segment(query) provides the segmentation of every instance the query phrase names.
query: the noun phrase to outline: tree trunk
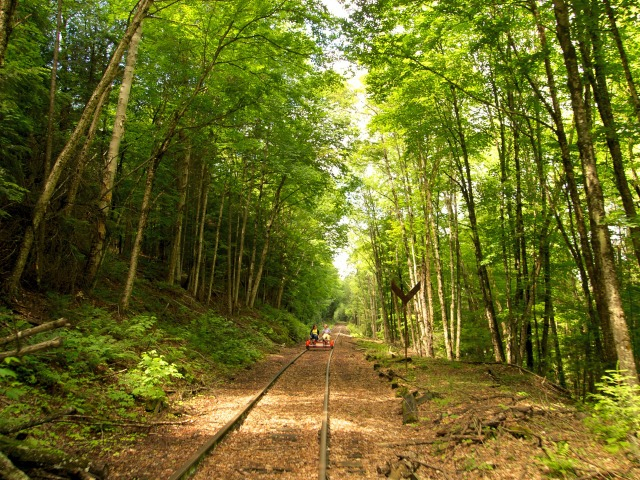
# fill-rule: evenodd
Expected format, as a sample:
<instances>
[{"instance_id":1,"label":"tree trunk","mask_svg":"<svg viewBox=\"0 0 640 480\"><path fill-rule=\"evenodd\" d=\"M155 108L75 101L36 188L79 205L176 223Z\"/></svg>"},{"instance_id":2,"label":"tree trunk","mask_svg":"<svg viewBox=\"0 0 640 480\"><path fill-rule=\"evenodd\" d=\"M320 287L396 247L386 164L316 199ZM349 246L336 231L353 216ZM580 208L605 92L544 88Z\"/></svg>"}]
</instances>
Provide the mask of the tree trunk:
<instances>
[{"instance_id":1,"label":"tree trunk","mask_svg":"<svg viewBox=\"0 0 640 480\"><path fill-rule=\"evenodd\" d=\"M141 21L130 41L119 96L111 139L102 174L100 195L97 202L97 220L91 250L86 263L85 272L85 285L90 287L94 284L100 264L105 253L105 245L107 237L107 221L110 212L119 156L120 146L125 130L126 112L130 96L138 50L142 35L142 23Z\"/></svg>"},{"instance_id":2,"label":"tree trunk","mask_svg":"<svg viewBox=\"0 0 640 480\"><path fill-rule=\"evenodd\" d=\"M598 17L600 12L597 3L593 3L593 9L587 9L583 14L583 19L590 38L593 51L593 63L590 57L588 47L583 39L580 44L584 68L593 90L596 103L603 124L607 146L611 155L614 172L614 177L618 191L620 195L625 213L629 221L629 231L636 261L640 266L640 227L636 226L637 216L635 205L626 175L620 140L617 132L618 128L615 121L606 75L606 69L602 41L600 37Z\"/></svg>"},{"instance_id":3,"label":"tree trunk","mask_svg":"<svg viewBox=\"0 0 640 480\"><path fill-rule=\"evenodd\" d=\"M101 112L105 103L108 99L112 89L111 84L104 92L100 100L88 131L86 139L76 161L75 168L72 173L67 195L63 209L63 215L70 217L75 206L78 193L86 165L87 165L90 159L89 155L101 117Z\"/></svg>"},{"instance_id":4,"label":"tree trunk","mask_svg":"<svg viewBox=\"0 0 640 480\"><path fill-rule=\"evenodd\" d=\"M619 284L615 269L614 258L609 231L606 223L603 194L596 167L596 161L590 129L590 124L582 93L582 83L575 49L571 40L569 14L565 0L553 0L556 23L556 33L563 52L563 57L568 76L568 84L576 128L578 135L578 145L585 174L587 201L594 239L597 243L598 250L594 252L601 264L602 273L610 324L615 343L620 369L626 372L632 385L638 385L637 373L627 325L619 290Z\"/></svg>"},{"instance_id":5,"label":"tree trunk","mask_svg":"<svg viewBox=\"0 0 640 480\"><path fill-rule=\"evenodd\" d=\"M281 207L280 199L281 193L288 175L283 175L275 193L273 203L271 215L267 223L264 242L255 278L252 289L248 306L253 309L261 279L262 274L266 260L272 229Z\"/></svg>"},{"instance_id":6,"label":"tree trunk","mask_svg":"<svg viewBox=\"0 0 640 480\"><path fill-rule=\"evenodd\" d=\"M520 146L520 121L513 115L510 119L512 130L514 154L514 168L516 188L515 193L514 255L516 278L516 283L514 304L519 315L520 331L519 340L518 363L525 361L528 369L533 369L533 359L530 316L525 312L531 295L528 268L525 233L523 215L522 180ZM508 102L511 111L516 111L516 107L512 92L510 92Z\"/></svg>"},{"instance_id":7,"label":"tree trunk","mask_svg":"<svg viewBox=\"0 0 640 480\"><path fill-rule=\"evenodd\" d=\"M370 318L371 326L372 338L377 338L378 329L377 328L378 309L377 306L377 296L375 287L374 283L375 279L368 275L368 288L370 300Z\"/></svg>"},{"instance_id":8,"label":"tree trunk","mask_svg":"<svg viewBox=\"0 0 640 480\"><path fill-rule=\"evenodd\" d=\"M206 222L206 214L208 203L208 189L209 191L208 170L203 159L203 166L201 174L203 179L201 187L201 194L200 211L196 247L193 281L190 287L192 295L197 298L200 274L203 264L204 227Z\"/></svg>"},{"instance_id":9,"label":"tree trunk","mask_svg":"<svg viewBox=\"0 0 640 480\"><path fill-rule=\"evenodd\" d=\"M234 259L232 239L233 240L232 201L232 192L230 188L229 192L228 215L227 252L227 300L228 314L232 315L234 310L233 299L233 257Z\"/></svg>"},{"instance_id":10,"label":"tree trunk","mask_svg":"<svg viewBox=\"0 0 640 480\"><path fill-rule=\"evenodd\" d=\"M57 4L56 25L51 73L49 96L49 104L47 124L47 131L45 153L43 169L43 179L47 179L50 173L53 147L56 89L56 87L60 40L62 24L62 0L58 0ZM36 272L36 282L39 288L41 285L41 278L43 271L43 255L45 243L46 227L46 222L44 218L38 229L38 239L35 250L36 254L35 266Z\"/></svg>"},{"instance_id":11,"label":"tree trunk","mask_svg":"<svg viewBox=\"0 0 640 480\"><path fill-rule=\"evenodd\" d=\"M562 117L563 113L559 100L544 27L541 22L536 2L532 0L530 4L536 23L539 37L544 55L544 61L549 91L552 102L552 107L548 109L556 127L555 132L559 144L564 173L578 232L580 246L584 260L584 267L593 287L593 292L603 333L605 362L611 364L611 359L615 357L615 348L611 339L606 301L603 296L602 277L594 260L579 193L568 142ZM543 95L531 81L537 96L546 105ZM579 269L583 268L581 263L577 265Z\"/></svg>"},{"instance_id":12,"label":"tree trunk","mask_svg":"<svg viewBox=\"0 0 640 480\"><path fill-rule=\"evenodd\" d=\"M450 339L452 346L452 353L457 360L459 356L459 329L456 329L456 313L457 293L458 289L457 280L458 271L455 260L456 255L457 233L457 218L454 218L453 200L455 195L455 191L451 191L446 196L445 202L449 219L449 233L448 237L449 241L449 270L450 292L449 312L450 326ZM451 182L451 188L453 188L453 182Z\"/></svg>"},{"instance_id":13,"label":"tree trunk","mask_svg":"<svg viewBox=\"0 0 640 480\"><path fill-rule=\"evenodd\" d=\"M4 62L6 51L13 28L13 18L18 4L18 0L0 0L0 68L4 68Z\"/></svg>"},{"instance_id":14,"label":"tree trunk","mask_svg":"<svg viewBox=\"0 0 640 480\"><path fill-rule=\"evenodd\" d=\"M209 284L208 289L207 302L207 306L211 300L213 284L215 276L215 270L217 258L220 235L221 226L227 188L225 183L220 200L220 206L217 223L216 224L216 229L212 261L211 266L211 270Z\"/></svg>"},{"instance_id":15,"label":"tree trunk","mask_svg":"<svg viewBox=\"0 0 640 480\"><path fill-rule=\"evenodd\" d=\"M552 310L551 315L549 319L553 338L554 342L556 363L558 371L558 382L563 388L567 388L562 358L562 354L560 349L558 333L557 332L557 327L554 315Z\"/></svg>"},{"instance_id":16,"label":"tree trunk","mask_svg":"<svg viewBox=\"0 0 640 480\"><path fill-rule=\"evenodd\" d=\"M421 313L422 329L423 336L422 340L426 358L433 358L435 354L434 351L433 326L434 310L433 310L429 244L426 233L422 236L423 246L423 251L421 260L420 277L423 286L418 293L423 308ZM419 176L421 184L419 190L423 217L426 223L430 215L428 198L431 194L431 183L427 177L427 167L425 155L419 150Z\"/></svg>"},{"instance_id":17,"label":"tree trunk","mask_svg":"<svg viewBox=\"0 0 640 480\"><path fill-rule=\"evenodd\" d=\"M59 180L67 164L72 158L78 146L82 142L104 92L110 85L118 73L119 63L135 32L145 17L154 0L140 0L137 5L136 11L122 39L116 48L104 73L86 105L75 129L52 167L50 175L45 182L43 190L37 200L33 210L31 224L27 227L20 246L13 269L5 283L5 290L12 295L16 293L32 247L35 233L43 219L50 200L56 189ZM0 62L4 53L3 48L0 44Z\"/></svg>"},{"instance_id":18,"label":"tree trunk","mask_svg":"<svg viewBox=\"0 0 640 480\"><path fill-rule=\"evenodd\" d=\"M204 243L204 226L206 222L207 206L209 199L209 189L208 172L206 164L203 158L201 175L202 177L202 183L200 187L200 198L199 207L200 213L198 216L196 240L192 282L188 285L192 295L196 298L198 297L198 287L200 283L200 272L203 266L202 257L202 251Z\"/></svg>"},{"instance_id":19,"label":"tree trunk","mask_svg":"<svg viewBox=\"0 0 640 480\"><path fill-rule=\"evenodd\" d=\"M374 265L374 269L377 291L379 297L382 316L384 335L385 342L389 343L393 340L392 331L390 330L388 309L385 301L384 282L384 276L381 255L379 251L380 246L378 239L379 236L377 223L375 215L375 210L373 206L373 201L370 192L365 194L365 202L369 215L369 223L368 227L372 250Z\"/></svg>"},{"instance_id":20,"label":"tree trunk","mask_svg":"<svg viewBox=\"0 0 640 480\"><path fill-rule=\"evenodd\" d=\"M62 24L62 0L57 0L56 29L54 43L49 95L49 104L47 126L47 132L45 152L44 167L43 169L44 173L43 178L48 178L50 172L53 146L53 138L55 110L56 88L57 72L60 40Z\"/></svg>"},{"instance_id":21,"label":"tree trunk","mask_svg":"<svg viewBox=\"0 0 640 480\"><path fill-rule=\"evenodd\" d=\"M189 175L191 159L191 149L189 144L181 161L180 171L178 178L178 202L176 208L176 218L174 228L174 233L171 252L169 261L168 274L168 284L173 285L175 281L177 272L179 271L180 255L182 244L182 239L185 209L187 197L187 187L189 179Z\"/></svg>"},{"instance_id":22,"label":"tree trunk","mask_svg":"<svg viewBox=\"0 0 640 480\"><path fill-rule=\"evenodd\" d=\"M476 258L478 276L483 299L485 315L491 335L495 362L505 362L504 349L496 316L488 273L485 262L478 230L470 168L468 152L465 137L460 118L458 101L455 92L452 86L453 103L457 137L462 153L462 164L458 161L458 168L461 180L462 193L467 205L472 240Z\"/></svg>"},{"instance_id":23,"label":"tree trunk","mask_svg":"<svg viewBox=\"0 0 640 480\"><path fill-rule=\"evenodd\" d=\"M128 309L134 283L137 273L137 267L142 247L142 243L144 236L144 232L148 219L152 204L151 199L154 181L157 168L161 159L161 155L154 155L150 162L148 167L144 193L141 206L141 211L138 223L137 231L132 249L129 268L125 285L120 302L120 306L123 312Z\"/></svg>"},{"instance_id":24,"label":"tree trunk","mask_svg":"<svg viewBox=\"0 0 640 480\"><path fill-rule=\"evenodd\" d=\"M629 91L629 96L637 119L640 124L640 100L631 70L628 59L622 40L620 33L617 27L616 16L611 4L610 0L603 0L607 17L608 17L611 28L611 33L614 39L623 68L625 73L625 77Z\"/></svg>"},{"instance_id":25,"label":"tree trunk","mask_svg":"<svg viewBox=\"0 0 640 480\"><path fill-rule=\"evenodd\" d=\"M512 254L509 241L511 228L513 224L512 193L509 180L510 174L508 159L507 129L504 115L501 108L497 108L496 112L499 128L499 138L496 142L500 164L500 207L499 211L500 225L500 240L502 252L502 260L505 279L505 286L504 297L506 302L507 312L506 321L503 325L503 331L505 336L506 358L507 363L518 363L517 326L517 316L515 311L512 290ZM495 78L494 69L491 69L490 79L492 92L495 105L501 107L502 101L499 94L499 90ZM514 108L510 104L509 109Z\"/></svg>"},{"instance_id":26,"label":"tree trunk","mask_svg":"<svg viewBox=\"0 0 640 480\"><path fill-rule=\"evenodd\" d=\"M242 210L241 227L236 242L238 246L236 254L236 267L233 291L233 305L234 311L238 309L240 305L240 291L241 277L243 266L244 247L246 236L246 230L253 191L253 171L247 173L249 177L249 184L246 192L246 196Z\"/></svg>"},{"instance_id":27,"label":"tree trunk","mask_svg":"<svg viewBox=\"0 0 640 480\"><path fill-rule=\"evenodd\" d=\"M262 207L261 209L265 180L265 175L264 170L262 170L258 196L258 208L254 218L253 238L252 247L247 276L247 283L245 300L245 304L249 305L251 302L251 297L253 289L254 276L256 265L256 254L257 256L259 222L261 218Z\"/></svg>"},{"instance_id":28,"label":"tree trunk","mask_svg":"<svg viewBox=\"0 0 640 480\"><path fill-rule=\"evenodd\" d=\"M540 350L540 355L538 373L546 378L548 373L549 357L549 345L548 341L550 324L550 320L554 314L552 299L550 253L548 240L541 248L543 267L544 289L544 306L543 327Z\"/></svg>"},{"instance_id":29,"label":"tree trunk","mask_svg":"<svg viewBox=\"0 0 640 480\"><path fill-rule=\"evenodd\" d=\"M448 361L453 359L453 351L449 334L449 319L447 315L446 304L444 292L444 283L442 263L440 255L439 239L437 233L437 227L433 208L431 208L431 213L429 221L429 226L431 241L433 246L434 260L436 271L438 295L442 320L443 330L444 346Z\"/></svg>"}]
</instances>

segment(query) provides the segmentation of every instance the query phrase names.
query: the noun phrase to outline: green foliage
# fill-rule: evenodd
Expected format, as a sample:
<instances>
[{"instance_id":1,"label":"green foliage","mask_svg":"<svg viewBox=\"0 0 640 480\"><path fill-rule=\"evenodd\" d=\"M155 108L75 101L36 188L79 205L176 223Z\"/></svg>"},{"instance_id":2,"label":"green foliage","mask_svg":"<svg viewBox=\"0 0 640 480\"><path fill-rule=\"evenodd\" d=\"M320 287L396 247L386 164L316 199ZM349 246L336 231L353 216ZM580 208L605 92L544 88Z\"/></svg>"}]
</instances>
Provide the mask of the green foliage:
<instances>
[{"instance_id":1,"label":"green foliage","mask_svg":"<svg viewBox=\"0 0 640 480\"><path fill-rule=\"evenodd\" d=\"M261 310L269 325L260 327L261 333L275 343L280 344L290 344L306 338L309 328L295 316L285 311L276 309L265 305ZM264 320L261 320L260 324L264 325Z\"/></svg>"},{"instance_id":2,"label":"green foliage","mask_svg":"<svg viewBox=\"0 0 640 480\"><path fill-rule=\"evenodd\" d=\"M92 333L88 334L82 331L76 330L65 333L65 341L68 347L65 352L60 354L64 356L65 364L71 366L74 370L87 372L92 371L100 364L107 364L120 362L132 358L132 352L123 351L121 343L111 335L107 334L96 334Z\"/></svg>"},{"instance_id":3,"label":"green foliage","mask_svg":"<svg viewBox=\"0 0 640 480\"><path fill-rule=\"evenodd\" d=\"M242 330L233 321L217 315L209 313L192 320L186 333L188 340L198 349L207 353L221 367L225 368L246 366L260 358L261 353L256 345L263 341L259 333L249 330Z\"/></svg>"},{"instance_id":4,"label":"green foliage","mask_svg":"<svg viewBox=\"0 0 640 480\"><path fill-rule=\"evenodd\" d=\"M14 357L6 357L2 363L5 366L0 366L0 394L5 395L8 399L16 401L26 394L28 390L25 387L18 379L18 374L13 369L9 368L12 363L19 364L20 360Z\"/></svg>"},{"instance_id":5,"label":"green foliage","mask_svg":"<svg viewBox=\"0 0 640 480\"><path fill-rule=\"evenodd\" d=\"M473 457L467 457L463 463L463 469L466 471L491 471L495 469L495 465L487 462L479 462Z\"/></svg>"},{"instance_id":6,"label":"green foliage","mask_svg":"<svg viewBox=\"0 0 640 480\"><path fill-rule=\"evenodd\" d=\"M348 325L349 334L353 337L358 338L362 338L367 336L367 332L369 331L368 325L362 325L364 324L357 325L350 323Z\"/></svg>"},{"instance_id":7,"label":"green foliage","mask_svg":"<svg viewBox=\"0 0 640 480\"><path fill-rule=\"evenodd\" d=\"M555 452L548 447L542 446L546 456L537 457L540 463L548 468L549 474L552 478L566 478L567 475L574 475L577 467L578 466L576 460L570 457L570 448L568 442L558 442L555 446Z\"/></svg>"},{"instance_id":8,"label":"green foliage","mask_svg":"<svg viewBox=\"0 0 640 480\"><path fill-rule=\"evenodd\" d=\"M608 449L614 452L620 449L630 450L637 450L637 438L640 433L640 385L631 385L622 371L609 371L597 385L599 392L590 396L596 402L593 407L593 414L585 420L592 430L606 442Z\"/></svg>"},{"instance_id":9,"label":"green foliage","mask_svg":"<svg viewBox=\"0 0 640 480\"><path fill-rule=\"evenodd\" d=\"M0 167L0 206L6 202L16 202L21 200L28 191L15 183L8 180L6 170ZM10 216L7 212L0 207L0 218Z\"/></svg>"},{"instance_id":10,"label":"green foliage","mask_svg":"<svg viewBox=\"0 0 640 480\"><path fill-rule=\"evenodd\" d=\"M163 400L166 398L164 387L171 382L171 378L181 378L183 377L175 364L169 363L165 360L163 355L158 355L156 351L142 352L141 359L136 368L127 372L123 380L124 384L131 390L131 394L144 400L154 401ZM121 395L117 397L121 402L123 398ZM113 390L111 394L116 395Z\"/></svg>"},{"instance_id":11,"label":"green foliage","mask_svg":"<svg viewBox=\"0 0 640 480\"><path fill-rule=\"evenodd\" d=\"M140 315L121 322L116 320L106 311L96 308L85 306L75 313L82 317L76 328L68 331L64 334L67 348L58 354L64 356L66 364L71 365L73 369L83 371L93 371L99 364L110 364L131 361L137 358L134 349L142 349L149 346L158 340L160 333L152 329L156 323L156 318L152 316Z\"/></svg>"}]
</instances>

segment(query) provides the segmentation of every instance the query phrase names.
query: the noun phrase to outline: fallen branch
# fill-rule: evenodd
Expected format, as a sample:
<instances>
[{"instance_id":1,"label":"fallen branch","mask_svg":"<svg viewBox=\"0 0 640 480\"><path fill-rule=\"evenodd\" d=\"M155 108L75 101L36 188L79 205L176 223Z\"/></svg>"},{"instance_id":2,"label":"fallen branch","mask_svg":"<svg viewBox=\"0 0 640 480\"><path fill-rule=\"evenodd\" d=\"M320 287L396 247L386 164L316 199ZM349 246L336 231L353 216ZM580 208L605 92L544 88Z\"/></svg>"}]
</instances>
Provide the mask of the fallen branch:
<instances>
[{"instance_id":1,"label":"fallen branch","mask_svg":"<svg viewBox=\"0 0 640 480\"><path fill-rule=\"evenodd\" d=\"M383 447L388 448L400 447L409 446L430 445L447 441L443 437L438 439L426 440L414 440L403 442L382 444Z\"/></svg>"},{"instance_id":2,"label":"fallen branch","mask_svg":"<svg viewBox=\"0 0 640 480\"><path fill-rule=\"evenodd\" d=\"M516 438L527 438L527 436L531 436L536 438L538 440L537 445L539 448L543 448L543 438L539 435L538 435L526 428L520 427L516 427L510 428L502 427L503 430Z\"/></svg>"},{"instance_id":3,"label":"fallen branch","mask_svg":"<svg viewBox=\"0 0 640 480\"><path fill-rule=\"evenodd\" d=\"M429 445L447 442L460 442L466 440L476 443L480 443L484 442L485 438L483 435L462 435L454 434L452 435L443 436L436 439L424 440L413 440L405 442L391 443L382 444L383 447L393 448L394 447Z\"/></svg>"},{"instance_id":4,"label":"fallen branch","mask_svg":"<svg viewBox=\"0 0 640 480\"><path fill-rule=\"evenodd\" d=\"M67 418L59 421L58 423L64 423L62 422L92 425L113 426L135 428L151 428L157 426L180 425L188 424L193 422L193 420L187 420L171 422L165 421L145 423L141 422L122 422L111 420L102 420L94 417L81 415L67 415Z\"/></svg>"},{"instance_id":5,"label":"fallen branch","mask_svg":"<svg viewBox=\"0 0 640 480\"><path fill-rule=\"evenodd\" d=\"M75 407L71 407L64 410L45 417L15 425L9 425L0 427L0 433L5 435L14 433L31 428L35 426L40 425L51 422L60 418L64 416L73 414L77 411Z\"/></svg>"},{"instance_id":6,"label":"fallen branch","mask_svg":"<svg viewBox=\"0 0 640 480\"><path fill-rule=\"evenodd\" d=\"M459 363L463 363L477 365L494 365L505 366L515 368L519 370L523 373L531 375L540 379L543 384L548 384L559 392L566 396L570 398L572 397L571 392L567 389L548 380L547 378L537 374L518 365L509 363L492 362L472 361L462 361Z\"/></svg>"},{"instance_id":7,"label":"fallen branch","mask_svg":"<svg viewBox=\"0 0 640 480\"><path fill-rule=\"evenodd\" d=\"M417 463L421 466L434 470L440 473L447 479L449 478L447 474L441 469L437 467L427 464L421 461L417 461L416 459L416 463Z\"/></svg>"},{"instance_id":8,"label":"fallen branch","mask_svg":"<svg viewBox=\"0 0 640 480\"><path fill-rule=\"evenodd\" d=\"M470 441L474 443L483 443L485 439L485 436L481 435L451 435L447 437L443 437L448 441L452 441L461 442L466 440Z\"/></svg>"},{"instance_id":9,"label":"fallen branch","mask_svg":"<svg viewBox=\"0 0 640 480\"><path fill-rule=\"evenodd\" d=\"M13 341L32 336L36 334L63 327L68 326L69 324L68 320L63 318L58 319L58 320L50 322L31 328L20 331L14 334L10 335L6 337L0 338L0 345L4 345Z\"/></svg>"},{"instance_id":10,"label":"fallen branch","mask_svg":"<svg viewBox=\"0 0 640 480\"><path fill-rule=\"evenodd\" d=\"M23 348L10 351L0 352L0 360L9 357L19 357L36 352L47 349L61 346L63 343L62 337L57 337L57 338L36 344L27 346Z\"/></svg>"}]
</instances>

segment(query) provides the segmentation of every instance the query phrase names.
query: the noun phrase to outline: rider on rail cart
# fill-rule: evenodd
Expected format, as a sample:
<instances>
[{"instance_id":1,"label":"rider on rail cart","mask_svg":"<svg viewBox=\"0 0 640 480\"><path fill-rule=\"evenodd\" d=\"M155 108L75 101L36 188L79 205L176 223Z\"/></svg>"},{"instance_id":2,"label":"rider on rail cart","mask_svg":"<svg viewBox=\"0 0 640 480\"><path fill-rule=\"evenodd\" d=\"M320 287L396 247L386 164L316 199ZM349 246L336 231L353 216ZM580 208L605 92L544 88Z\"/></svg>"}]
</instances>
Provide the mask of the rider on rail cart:
<instances>
[{"instance_id":1,"label":"rider on rail cart","mask_svg":"<svg viewBox=\"0 0 640 480\"><path fill-rule=\"evenodd\" d=\"M326 323L325 325L324 323L324 328L322 332L322 335L323 341L327 342L330 341L331 337L331 330Z\"/></svg>"},{"instance_id":2,"label":"rider on rail cart","mask_svg":"<svg viewBox=\"0 0 640 480\"><path fill-rule=\"evenodd\" d=\"M316 324L314 324L310 332L310 339L313 341L317 342L319 338L319 330Z\"/></svg>"},{"instance_id":3,"label":"rider on rail cart","mask_svg":"<svg viewBox=\"0 0 640 480\"><path fill-rule=\"evenodd\" d=\"M306 349L332 349L334 346L334 342L331 338L331 330L327 324L324 324L324 328L322 332L322 340L320 340L319 335L319 331L315 323L311 330L309 338L306 342Z\"/></svg>"}]
</instances>

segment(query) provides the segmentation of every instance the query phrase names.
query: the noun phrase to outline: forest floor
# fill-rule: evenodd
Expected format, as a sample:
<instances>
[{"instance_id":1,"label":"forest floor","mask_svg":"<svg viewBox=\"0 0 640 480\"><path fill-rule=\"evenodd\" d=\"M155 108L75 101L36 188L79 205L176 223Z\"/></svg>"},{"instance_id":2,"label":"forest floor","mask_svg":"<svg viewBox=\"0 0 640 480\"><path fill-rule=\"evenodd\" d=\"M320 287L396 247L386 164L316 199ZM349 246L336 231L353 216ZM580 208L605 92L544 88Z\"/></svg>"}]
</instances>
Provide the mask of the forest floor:
<instances>
[{"instance_id":1,"label":"forest floor","mask_svg":"<svg viewBox=\"0 0 640 480\"><path fill-rule=\"evenodd\" d=\"M0 428L39 417L45 420L0 438L30 447L55 446L76 459L89 460L103 478L135 480L166 479L261 390L281 367L301 351L302 345L284 347L294 327L287 319L242 316L238 325L211 314L198 321L188 321L196 310L187 297L162 297L166 317L151 324L145 315L122 322L111 317L106 310L80 303L75 313L65 308L74 327L67 332L65 347L24 359L15 368L18 378L11 377L6 366L0 367ZM609 444L587 426L592 410L571 400L566 392L538 376L513 366L482 363L455 362L414 357L408 362L382 343L340 334L333 356L331 372L329 477L333 480L385 478L442 479L640 479L638 447L609 439ZM322 413L322 401L308 386L322 381L302 373L281 388L269 410L256 407L244 425L231 434L227 442L216 449L201 478L280 480L306 478L318 466L317 433L321 423L310 421L310 416ZM154 407L132 397L121 380L141 358L132 349L158 349L168 361L180 364L186 378L163 385L169 398ZM42 298L28 297L14 311L27 321L58 318ZM292 443L305 442L307 465L296 471L300 459L286 460L279 453L268 455L276 440L285 440L285 448L292 449ZM402 403L405 395L411 395L417 402L418 418L404 425ZM32 479L78 478L31 467L25 470ZM305 405L310 414L294 419L285 412L287 404ZM328 352L310 352L302 358L324 363ZM254 364L247 355L256 346L261 346L262 359ZM243 436L261 439L248 446L236 442ZM76 414L47 418L75 406ZM262 331L273 336L269 341L256 336ZM234 369L224 365L224 359L236 361ZM149 305L147 311L160 311L157 305Z\"/></svg>"},{"instance_id":2,"label":"forest floor","mask_svg":"<svg viewBox=\"0 0 640 480\"><path fill-rule=\"evenodd\" d=\"M539 377L511 366L415 359L405 364L403 359L390 353L380 344L344 336L336 346L331 374L333 383L329 408L331 420L329 475L332 480L363 478L466 479L619 478L640 479L640 464L622 450L612 453L585 425L585 414L559 389ZM282 349L240 373L227 383L182 400L175 393L168 408L157 416L157 424L144 435L138 435L114 449L104 450L95 445L90 454L109 465L109 479L166 479L210 436L238 411L286 362L300 351L298 347ZM203 478L232 478L287 479L304 478L278 458L249 474L240 468L220 470L231 456L238 465L249 465L264 446L262 442L254 442L253 447L226 451L224 445ZM402 394L412 394L418 401L419 416L416 422L403 425ZM317 453L309 452L309 462L317 466ZM268 425L270 418L258 418L261 426ZM322 411L322 403L308 408ZM244 426L230 435L242 435ZM304 377L299 380L301 384L310 380Z\"/></svg>"}]
</instances>

